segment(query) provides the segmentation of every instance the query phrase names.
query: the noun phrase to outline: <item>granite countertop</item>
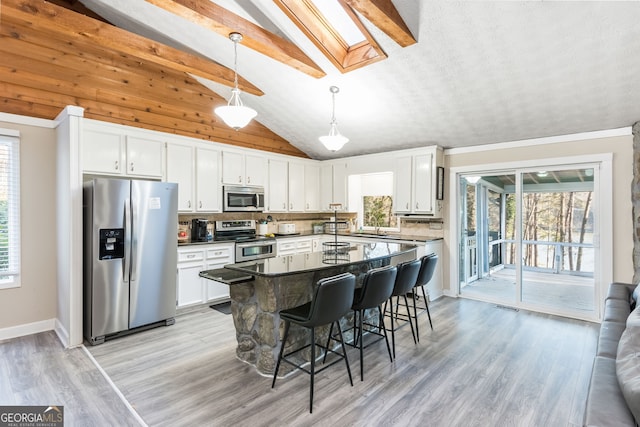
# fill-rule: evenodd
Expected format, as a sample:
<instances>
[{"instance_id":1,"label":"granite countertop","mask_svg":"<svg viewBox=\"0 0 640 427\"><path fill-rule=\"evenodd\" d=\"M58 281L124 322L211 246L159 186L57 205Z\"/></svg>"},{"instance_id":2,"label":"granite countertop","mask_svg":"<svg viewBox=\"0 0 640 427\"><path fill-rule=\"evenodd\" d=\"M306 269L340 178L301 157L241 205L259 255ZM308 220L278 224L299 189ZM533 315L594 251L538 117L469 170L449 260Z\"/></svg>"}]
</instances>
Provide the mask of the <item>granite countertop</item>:
<instances>
[{"instance_id":1,"label":"granite countertop","mask_svg":"<svg viewBox=\"0 0 640 427\"><path fill-rule=\"evenodd\" d=\"M248 275L274 277L325 269L338 265L355 264L402 255L416 250L417 246L412 244L385 242L374 242L370 243L354 243L348 244L348 250L335 252L323 251L282 256L227 265L224 268L244 273Z\"/></svg>"}]
</instances>

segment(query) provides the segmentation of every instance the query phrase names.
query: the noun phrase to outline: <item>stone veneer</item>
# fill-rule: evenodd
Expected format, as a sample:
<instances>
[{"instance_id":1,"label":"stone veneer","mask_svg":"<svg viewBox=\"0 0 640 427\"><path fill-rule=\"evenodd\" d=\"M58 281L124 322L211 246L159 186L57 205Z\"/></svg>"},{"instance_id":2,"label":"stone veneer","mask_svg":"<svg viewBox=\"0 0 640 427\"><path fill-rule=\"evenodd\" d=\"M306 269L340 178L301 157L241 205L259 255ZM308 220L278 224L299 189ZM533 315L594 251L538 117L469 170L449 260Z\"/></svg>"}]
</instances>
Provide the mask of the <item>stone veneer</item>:
<instances>
[{"instance_id":1,"label":"stone veneer","mask_svg":"<svg viewBox=\"0 0 640 427\"><path fill-rule=\"evenodd\" d=\"M279 319L279 310L295 307L311 300L318 280L349 271L356 276L357 286L359 286L365 273L370 269L388 264L390 259L352 265L345 265L317 271L274 277L256 276L254 281L230 286L231 308L238 345L236 352L240 359L256 366L259 372L266 375L273 375L282 337L284 333L284 322ZM307 329L291 324L288 340L285 344L285 353L308 343L309 333ZM316 328L316 342L325 346L329 327ZM341 320L343 332L353 325L353 315L350 313ZM368 322L377 324L377 310L368 310L366 318ZM290 364L282 363L279 374L284 375L294 369ZM300 353L300 362L309 361L309 351ZM351 341L353 334L347 333L344 337L346 341Z\"/></svg>"}]
</instances>

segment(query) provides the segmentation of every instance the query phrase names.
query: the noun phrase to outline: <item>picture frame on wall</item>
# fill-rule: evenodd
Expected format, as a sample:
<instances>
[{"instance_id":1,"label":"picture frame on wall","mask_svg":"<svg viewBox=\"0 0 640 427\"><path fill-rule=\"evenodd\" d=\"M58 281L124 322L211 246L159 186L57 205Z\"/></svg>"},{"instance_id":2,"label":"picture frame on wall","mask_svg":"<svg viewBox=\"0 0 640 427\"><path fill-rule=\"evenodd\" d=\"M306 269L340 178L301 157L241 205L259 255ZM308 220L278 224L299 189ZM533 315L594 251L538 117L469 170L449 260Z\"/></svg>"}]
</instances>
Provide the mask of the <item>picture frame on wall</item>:
<instances>
[{"instance_id":1,"label":"picture frame on wall","mask_svg":"<svg viewBox=\"0 0 640 427\"><path fill-rule=\"evenodd\" d=\"M436 199L439 200L444 200L444 167L443 167L438 166L436 172Z\"/></svg>"}]
</instances>

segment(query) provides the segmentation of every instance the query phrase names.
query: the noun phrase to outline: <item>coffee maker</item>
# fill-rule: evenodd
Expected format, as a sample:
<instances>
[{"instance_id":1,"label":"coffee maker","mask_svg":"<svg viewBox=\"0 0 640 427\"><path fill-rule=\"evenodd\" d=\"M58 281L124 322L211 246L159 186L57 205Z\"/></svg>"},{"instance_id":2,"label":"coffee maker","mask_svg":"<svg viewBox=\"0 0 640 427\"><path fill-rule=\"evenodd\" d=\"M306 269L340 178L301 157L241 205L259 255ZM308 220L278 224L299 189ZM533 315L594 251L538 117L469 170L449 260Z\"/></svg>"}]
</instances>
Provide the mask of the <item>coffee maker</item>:
<instances>
[{"instance_id":1,"label":"coffee maker","mask_svg":"<svg viewBox=\"0 0 640 427\"><path fill-rule=\"evenodd\" d=\"M207 231L208 220L204 219L192 219L191 236L191 242L205 242L209 239L207 239L208 229Z\"/></svg>"}]
</instances>

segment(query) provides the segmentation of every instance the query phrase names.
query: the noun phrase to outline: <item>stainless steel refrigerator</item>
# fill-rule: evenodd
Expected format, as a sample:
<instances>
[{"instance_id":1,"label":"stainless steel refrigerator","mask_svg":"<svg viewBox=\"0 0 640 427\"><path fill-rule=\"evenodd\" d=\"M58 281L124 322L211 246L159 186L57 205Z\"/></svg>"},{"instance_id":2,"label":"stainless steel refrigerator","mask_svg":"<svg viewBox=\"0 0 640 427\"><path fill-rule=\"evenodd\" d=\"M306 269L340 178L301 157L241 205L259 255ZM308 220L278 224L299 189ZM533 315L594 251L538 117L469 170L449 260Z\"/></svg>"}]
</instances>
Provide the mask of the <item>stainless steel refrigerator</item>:
<instances>
[{"instance_id":1,"label":"stainless steel refrigerator","mask_svg":"<svg viewBox=\"0 0 640 427\"><path fill-rule=\"evenodd\" d=\"M151 181L98 178L85 182L83 187L84 253L83 276L84 286L84 336L93 345L102 343L106 339L146 327L173 324L176 308L177 222L177 184Z\"/></svg>"}]
</instances>

